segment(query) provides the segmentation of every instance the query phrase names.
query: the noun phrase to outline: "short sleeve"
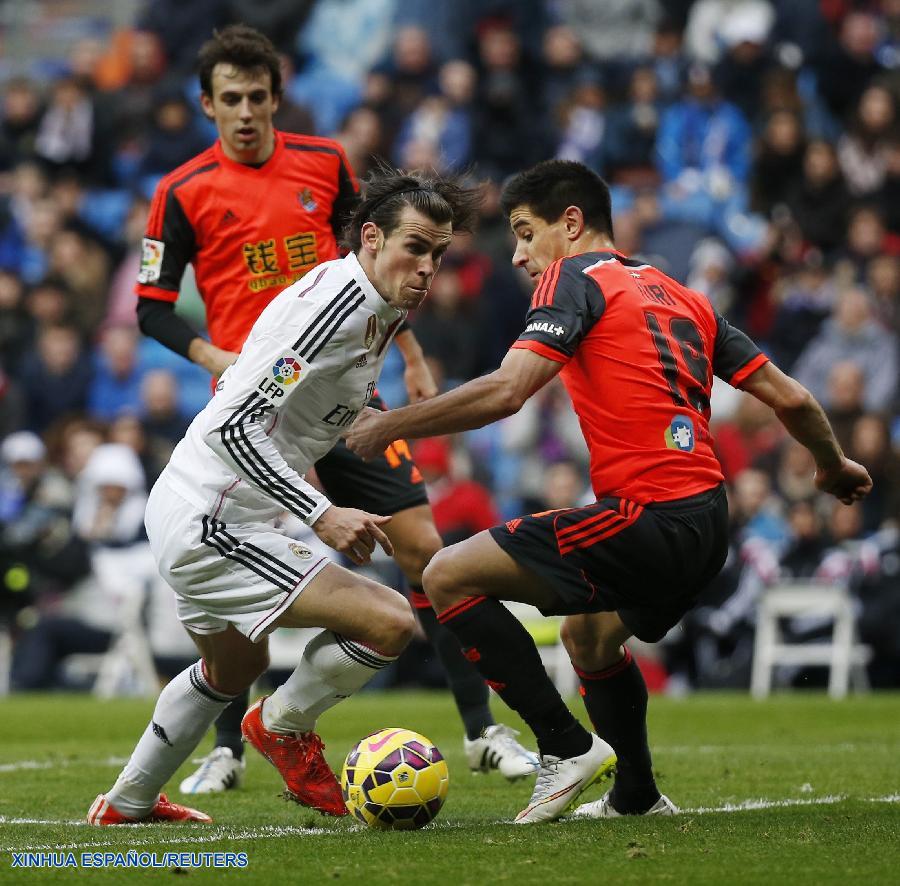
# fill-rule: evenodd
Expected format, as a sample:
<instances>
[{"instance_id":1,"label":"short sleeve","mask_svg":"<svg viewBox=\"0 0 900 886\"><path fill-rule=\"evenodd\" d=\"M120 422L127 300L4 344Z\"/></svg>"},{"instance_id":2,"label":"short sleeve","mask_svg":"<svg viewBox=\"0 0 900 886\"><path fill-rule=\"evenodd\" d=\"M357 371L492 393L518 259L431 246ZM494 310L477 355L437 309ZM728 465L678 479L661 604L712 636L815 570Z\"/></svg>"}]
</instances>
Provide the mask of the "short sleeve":
<instances>
[{"instance_id":1,"label":"short sleeve","mask_svg":"<svg viewBox=\"0 0 900 886\"><path fill-rule=\"evenodd\" d=\"M754 372L768 361L768 358L750 338L740 330L732 326L716 312L717 331L714 348L713 368L715 375L737 388Z\"/></svg>"},{"instance_id":2,"label":"short sleeve","mask_svg":"<svg viewBox=\"0 0 900 886\"><path fill-rule=\"evenodd\" d=\"M530 349L550 359L565 363L572 357L583 339L601 317L605 307L605 300L599 283L583 271L593 262L590 258L574 257L559 260L550 265L540 278L525 320L525 328L512 347Z\"/></svg>"}]
</instances>

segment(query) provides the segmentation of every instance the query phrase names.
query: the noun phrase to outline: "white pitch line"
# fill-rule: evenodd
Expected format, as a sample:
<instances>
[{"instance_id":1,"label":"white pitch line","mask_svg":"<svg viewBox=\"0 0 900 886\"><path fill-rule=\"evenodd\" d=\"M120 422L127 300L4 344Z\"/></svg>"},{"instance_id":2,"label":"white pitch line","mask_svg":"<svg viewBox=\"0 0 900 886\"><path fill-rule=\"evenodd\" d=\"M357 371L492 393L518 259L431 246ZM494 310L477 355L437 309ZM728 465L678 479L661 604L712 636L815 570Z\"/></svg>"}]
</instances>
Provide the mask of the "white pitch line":
<instances>
[{"instance_id":1,"label":"white pitch line","mask_svg":"<svg viewBox=\"0 0 900 886\"><path fill-rule=\"evenodd\" d=\"M68 760L46 761L25 760L6 763L0 763L0 774L12 772L88 766L118 767L124 765L128 758L111 756L100 760L86 760L76 759Z\"/></svg>"},{"instance_id":2,"label":"white pitch line","mask_svg":"<svg viewBox=\"0 0 900 886\"><path fill-rule=\"evenodd\" d=\"M248 829L218 827L200 836L188 836L136 838L129 836L128 847L166 845L193 845L213 843L225 840L240 840L273 839L288 836L344 836L349 832L346 827L331 829L314 827L280 826L271 825ZM832 805L851 798L846 795L830 795L819 798L772 800L759 799L727 804L717 807L683 808L680 815L697 815L715 813L729 813L801 806ZM100 840L82 843L54 843L22 847L0 846L0 853L76 850L89 850L96 847L121 846L121 840ZM78 826L87 826L87 822L81 821L19 819L0 817L0 824L36 824ZM900 803L900 793L877 797L861 798L863 802L878 803ZM127 826L119 826L118 831L126 827L128 835L158 827L154 824L136 824ZM459 822L440 822L433 827L438 830L461 829L467 826Z\"/></svg>"}]
</instances>

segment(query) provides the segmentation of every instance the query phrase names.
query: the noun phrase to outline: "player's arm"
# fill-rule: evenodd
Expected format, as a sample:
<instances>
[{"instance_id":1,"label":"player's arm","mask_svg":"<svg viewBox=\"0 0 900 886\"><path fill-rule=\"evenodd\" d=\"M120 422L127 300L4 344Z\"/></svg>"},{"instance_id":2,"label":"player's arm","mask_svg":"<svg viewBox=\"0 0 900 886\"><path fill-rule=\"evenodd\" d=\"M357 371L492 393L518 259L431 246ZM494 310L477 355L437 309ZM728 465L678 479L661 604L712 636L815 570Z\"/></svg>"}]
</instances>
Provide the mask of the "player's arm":
<instances>
[{"instance_id":1,"label":"player's arm","mask_svg":"<svg viewBox=\"0 0 900 886\"><path fill-rule=\"evenodd\" d=\"M729 324L716 314L717 329L713 363L715 374L734 386L746 391L770 407L790 434L810 451L817 465L816 484L820 489L833 495L847 505L867 495L873 485L867 469L844 456L822 407L804 386L777 368L744 333Z\"/></svg>"},{"instance_id":2,"label":"player's arm","mask_svg":"<svg viewBox=\"0 0 900 886\"><path fill-rule=\"evenodd\" d=\"M232 364L238 354L218 348L200 336L185 320L175 313L175 303L147 297L139 297L137 308L138 324L144 334L155 339L169 349L207 369L213 376L220 376L228 366Z\"/></svg>"},{"instance_id":3,"label":"player's arm","mask_svg":"<svg viewBox=\"0 0 900 886\"><path fill-rule=\"evenodd\" d=\"M805 387L781 371L772 362L767 362L749 376L742 384L743 389L771 407L788 432L812 453L817 467L815 481L818 488L833 495L847 505L870 493L873 483L865 467L847 458L843 453L822 407Z\"/></svg>"},{"instance_id":4,"label":"player's arm","mask_svg":"<svg viewBox=\"0 0 900 886\"><path fill-rule=\"evenodd\" d=\"M410 403L416 403L437 395L438 389L420 345L417 340L413 331L404 321L395 336L394 341L403 358L405 366L404 379Z\"/></svg>"},{"instance_id":5,"label":"player's arm","mask_svg":"<svg viewBox=\"0 0 900 886\"><path fill-rule=\"evenodd\" d=\"M377 542L390 556L393 552L390 542L380 527L391 519L355 509L335 507L325 495L310 484L287 462L271 438L269 418L283 411L296 393L308 385L320 383L321 363L305 363L284 344L293 340L298 330L293 329L278 336L251 336L238 362L229 371L223 388L212 401L213 417L204 441L236 476L310 526L322 541L360 565L367 564ZM272 367L287 355L299 365L295 382L286 385L274 382Z\"/></svg>"},{"instance_id":6,"label":"player's arm","mask_svg":"<svg viewBox=\"0 0 900 886\"><path fill-rule=\"evenodd\" d=\"M202 366L215 376L219 376L236 359L236 355L216 347L207 341L174 311L184 271L196 252L196 234L190 220L169 181L165 178L157 188L150 209L147 227L142 243L141 265L135 290L138 297L137 313L139 327L144 334L155 339L174 352Z\"/></svg>"},{"instance_id":7,"label":"player's arm","mask_svg":"<svg viewBox=\"0 0 900 886\"><path fill-rule=\"evenodd\" d=\"M454 433L481 427L516 413L528 398L547 383L562 369L562 363L525 348L513 348L508 352L499 368L494 372L466 383L451 391L424 402L383 412L369 408L362 412L346 436L348 447L367 460L383 452L391 441L401 438L416 438Z\"/></svg>"}]
</instances>

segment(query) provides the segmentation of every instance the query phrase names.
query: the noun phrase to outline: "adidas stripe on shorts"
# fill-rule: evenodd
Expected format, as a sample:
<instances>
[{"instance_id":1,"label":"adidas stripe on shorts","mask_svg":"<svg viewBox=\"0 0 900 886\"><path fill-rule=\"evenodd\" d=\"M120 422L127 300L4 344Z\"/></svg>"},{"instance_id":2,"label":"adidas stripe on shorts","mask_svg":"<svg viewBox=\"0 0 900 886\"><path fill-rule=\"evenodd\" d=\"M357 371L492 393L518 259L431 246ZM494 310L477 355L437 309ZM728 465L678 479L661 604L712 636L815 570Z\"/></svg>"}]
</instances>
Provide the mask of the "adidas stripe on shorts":
<instances>
[{"instance_id":1,"label":"adidas stripe on shorts","mask_svg":"<svg viewBox=\"0 0 900 886\"><path fill-rule=\"evenodd\" d=\"M229 623L255 643L263 638L311 580L331 561L326 557L321 557L267 523L224 523L200 512L163 482L158 482L150 493L145 519L150 545L161 575L175 591L177 616L189 631L200 635L223 632Z\"/></svg>"}]
</instances>

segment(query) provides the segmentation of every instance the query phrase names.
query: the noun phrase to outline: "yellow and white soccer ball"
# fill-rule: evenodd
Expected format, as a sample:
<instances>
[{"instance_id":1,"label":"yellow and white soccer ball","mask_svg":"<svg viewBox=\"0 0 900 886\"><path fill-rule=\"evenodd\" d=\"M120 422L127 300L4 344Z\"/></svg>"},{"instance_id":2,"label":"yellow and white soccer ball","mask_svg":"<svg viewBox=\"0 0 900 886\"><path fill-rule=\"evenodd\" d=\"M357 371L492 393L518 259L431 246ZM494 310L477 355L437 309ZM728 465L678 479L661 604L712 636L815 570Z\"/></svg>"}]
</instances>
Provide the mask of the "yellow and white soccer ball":
<instances>
[{"instance_id":1,"label":"yellow and white soccer ball","mask_svg":"<svg viewBox=\"0 0 900 886\"><path fill-rule=\"evenodd\" d=\"M370 827L385 830L409 830L423 827L434 819L446 799L449 781L447 764L437 747L421 734L402 728L386 728L363 738L349 751L341 775L341 785L344 799L350 814Z\"/></svg>"}]
</instances>

